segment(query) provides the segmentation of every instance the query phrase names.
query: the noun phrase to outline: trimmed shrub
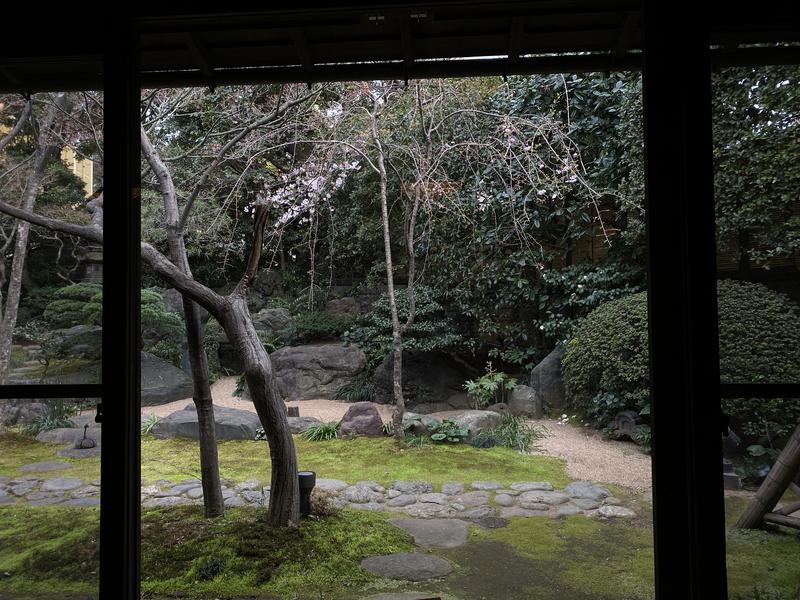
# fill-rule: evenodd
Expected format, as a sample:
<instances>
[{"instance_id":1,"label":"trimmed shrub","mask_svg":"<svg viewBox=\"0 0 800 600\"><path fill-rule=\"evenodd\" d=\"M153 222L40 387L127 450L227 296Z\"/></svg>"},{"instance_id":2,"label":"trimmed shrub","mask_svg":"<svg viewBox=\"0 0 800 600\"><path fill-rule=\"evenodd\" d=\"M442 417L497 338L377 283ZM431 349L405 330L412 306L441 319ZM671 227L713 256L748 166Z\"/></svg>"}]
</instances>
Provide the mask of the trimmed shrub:
<instances>
[{"instance_id":1,"label":"trimmed shrub","mask_svg":"<svg viewBox=\"0 0 800 600\"><path fill-rule=\"evenodd\" d=\"M320 340L338 340L343 333L353 324L353 318L348 316L336 315L324 312L316 311L299 313L295 318L296 338L298 343L305 343Z\"/></svg>"},{"instance_id":2,"label":"trimmed shrub","mask_svg":"<svg viewBox=\"0 0 800 600\"><path fill-rule=\"evenodd\" d=\"M182 316L166 310L160 293L153 289L141 289L141 327L143 346L144 350L176 366L180 366L180 360L183 349L185 333L185 325Z\"/></svg>"},{"instance_id":3,"label":"trimmed shrub","mask_svg":"<svg viewBox=\"0 0 800 600\"><path fill-rule=\"evenodd\" d=\"M102 313L102 285L91 283L79 283L67 286L58 290L53 296L53 300L48 303L43 312L44 318L55 328L66 328L81 324L93 324L100 321Z\"/></svg>"},{"instance_id":4,"label":"trimmed shrub","mask_svg":"<svg viewBox=\"0 0 800 600\"><path fill-rule=\"evenodd\" d=\"M607 426L620 410L635 410L646 417L650 408L646 293L639 293L601 305L589 315L568 344L563 363L563 374L567 400L597 427ZM800 313L788 298L759 284L727 280L718 283L721 382L734 383L761 382L800 382ZM723 406L740 432L750 437L764 436L771 440L788 435L800 418L800 399L723 399Z\"/></svg>"}]
</instances>

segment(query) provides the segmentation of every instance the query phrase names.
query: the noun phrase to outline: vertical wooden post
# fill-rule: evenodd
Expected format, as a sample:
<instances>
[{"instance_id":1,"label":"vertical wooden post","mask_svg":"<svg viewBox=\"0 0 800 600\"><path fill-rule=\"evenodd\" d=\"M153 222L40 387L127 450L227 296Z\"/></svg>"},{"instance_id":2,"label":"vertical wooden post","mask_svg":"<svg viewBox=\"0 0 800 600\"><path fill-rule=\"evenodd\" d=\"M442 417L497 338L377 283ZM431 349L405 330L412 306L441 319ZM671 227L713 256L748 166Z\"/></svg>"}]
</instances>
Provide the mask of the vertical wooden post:
<instances>
[{"instance_id":1,"label":"vertical wooden post","mask_svg":"<svg viewBox=\"0 0 800 600\"><path fill-rule=\"evenodd\" d=\"M108 268L104 269L103 296L103 435L101 469L102 475L100 593L101 600L140 600L140 550L140 361L139 346L140 324L140 184L138 38L131 30L129 17L122 11L107 20L104 68L104 261Z\"/></svg>"},{"instance_id":2,"label":"vertical wooden post","mask_svg":"<svg viewBox=\"0 0 800 600\"><path fill-rule=\"evenodd\" d=\"M708 26L688 0L672 2L643 2L643 82L646 170L646 205L648 260L648 295L652 400L655 569L658 600L720 600L726 597L724 509L721 469L718 330L717 319L710 76Z\"/></svg>"},{"instance_id":3,"label":"vertical wooden post","mask_svg":"<svg viewBox=\"0 0 800 600\"><path fill-rule=\"evenodd\" d=\"M772 511L800 470L800 423L798 425L751 502L736 524L736 528L756 528L761 525L765 514Z\"/></svg>"}]
</instances>

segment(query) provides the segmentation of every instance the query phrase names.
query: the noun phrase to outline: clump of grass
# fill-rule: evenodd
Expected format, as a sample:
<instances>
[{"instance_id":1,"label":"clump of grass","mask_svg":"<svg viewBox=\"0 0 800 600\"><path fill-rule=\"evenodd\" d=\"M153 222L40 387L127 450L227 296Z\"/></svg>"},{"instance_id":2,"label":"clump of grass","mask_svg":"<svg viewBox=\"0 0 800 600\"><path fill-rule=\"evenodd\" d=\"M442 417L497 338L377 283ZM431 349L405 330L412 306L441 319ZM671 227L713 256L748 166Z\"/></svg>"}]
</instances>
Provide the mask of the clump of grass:
<instances>
[{"instance_id":1,"label":"clump of grass","mask_svg":"<svg viewBox=\"0 0 800 600\"><path fill-rule=\"evenodd\" d=\"M76 410L75 406L63 400L53 400L47 403L47 413L44 415L35 419L23 429L23 433L28 436L35 437L40 433L59 428L66 428L71 426L70 418L76 414Z\"/></svg>"},{"instance_id":2,"label":"clump of grass","mask_svg":"<svg viewBox=\"0 0 800 600\"><path fill-rule=\"evenodd\" d=\"M339 432L341 424L341 421L332 421L313 425L302 432L301 436L308 441L322 441L335 439L339 437Z\"/></svg>"},{"instance_id":3,"label":"clump of grass","mask_svg":"<svg viewBox=\"0 0 800 600\"><path fill-rule=\"evenodd\" d=\"M147 435L151 434L154 427L159 421L159 417L152 413L142 420L141 425L141 435Z\"/></svg>"},{"instance_id":4,"label":"clump of grass","mask_svg":"<svg viewBox=\"0 0 800 600\"><path fill-rule=\"evenodd\" d=\"M511 448L523 453L528 453L536 441L545 436L544 430L535 426L526 425L522 419L510 414L504 414L502 423L497 427L479 432L471 442L474 447L485 448L496 446Z\"/></svg>"},{"instance_id":5,"label":"clump of grass","mask_svg":"<svg viewBox=\"0 0 800 600\"><path fill-rule=\"evenodd\" d=\"M334 399L339 400L343 400L349 402L358 402L363 401L374 402L376 397L376 391L373 382L364 378L359 378L340 387L335 394Z\"/></svg>"}]
</instances>

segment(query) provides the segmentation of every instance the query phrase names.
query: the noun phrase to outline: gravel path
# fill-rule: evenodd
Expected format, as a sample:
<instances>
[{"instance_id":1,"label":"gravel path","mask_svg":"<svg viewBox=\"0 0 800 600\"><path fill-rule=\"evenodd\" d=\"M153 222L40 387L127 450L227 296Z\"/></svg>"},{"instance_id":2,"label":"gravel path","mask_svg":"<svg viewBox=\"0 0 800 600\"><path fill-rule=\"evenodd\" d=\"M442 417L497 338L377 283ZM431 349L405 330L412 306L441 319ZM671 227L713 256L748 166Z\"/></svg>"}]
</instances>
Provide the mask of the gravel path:
<instances>
[{"instance_id":1,"label":"gravel path","mask_svg":"<svg viewBox=\"0 0 800 600\"><path fill-rule=\"evenodd\" d=\"M567 474L574 479L596 481L620 485L639 492L651 490L651 462L650 457L642 453L634 443L603 439L599 432L588 428L565 424L561 424L552 419L529 420L530 424L546 428L550 434L536 443L543 453L565 459L567 463Z\"/></svg>"},{"instance_id":2,"label":"gravel path","mask_svg":"<svg viewBox=\"0 0 800 600\"><path fill-rule=\"evenodd\" d=\"M644 492L651 489L651 469L650 458L640 452L635 444L628 442L606 440L596 431L567 424L560 424L554 420L544 419L529 423L546 428L549 435L537 443L541 453L562 458L567 461L567 472L573 479L610 483L620 485L638 492ZM301 416L314 416L324 421L335 421L341 419L350 404L344 402L321 399L286 402L288 406L299 406ZM212 394L215 405L254 411L253 403L232 395L236 385L236 377L225 377L212 385ZM142 408L142 415L155 414L162 417L184 408L192 398L182 400L159 406ZM391 419L392 407L387 405L376 405L384 422ZM450 411L433 415L440 417L452 416L460 411Z\"/></svg>"}]
</instances>

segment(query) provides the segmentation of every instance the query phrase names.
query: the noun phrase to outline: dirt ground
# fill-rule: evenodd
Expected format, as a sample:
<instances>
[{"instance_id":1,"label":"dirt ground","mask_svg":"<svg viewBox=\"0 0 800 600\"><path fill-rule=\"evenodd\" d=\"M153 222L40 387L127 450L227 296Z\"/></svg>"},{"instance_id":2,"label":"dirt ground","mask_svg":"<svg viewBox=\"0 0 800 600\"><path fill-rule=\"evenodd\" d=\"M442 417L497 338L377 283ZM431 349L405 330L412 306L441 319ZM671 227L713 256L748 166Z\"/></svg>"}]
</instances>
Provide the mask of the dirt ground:
<instances>
[{"instance_id":1,"label":"dirt ground","mask_svg":"<svg viewBox=\"0 0 800 600\"><path fill-rule=\"evenodd\" d=\"M640 452L635 444L628 442L604 440L598 432L583 427L559 423L553 420L545 419L528 422L544 429L547 435L537 443L537 448L534 452L562 458L567 462L567 471L570 477L620 485L638 492L645 492L651 489L651 474L650 457ZM347 402L319 399L286 402L288 406L300 407L300 415L316 417L323 421L335 421L341 419L349 406ZM236 377L226 377L212 385L212 394L215 405L254 411L253 403L232 395L236 385ZM143 408L143 416L153 414L162 417L185 407L192 400L188 398L163 405ZM392 407L387 405L375 405L385 423L391 419ZM453 416L458 410L433 414L439 417Z\"/></svg>"}]
</instances>

